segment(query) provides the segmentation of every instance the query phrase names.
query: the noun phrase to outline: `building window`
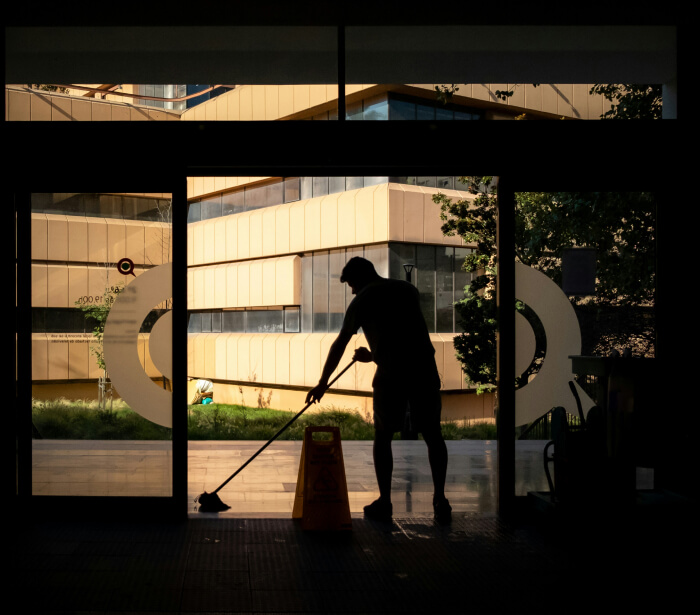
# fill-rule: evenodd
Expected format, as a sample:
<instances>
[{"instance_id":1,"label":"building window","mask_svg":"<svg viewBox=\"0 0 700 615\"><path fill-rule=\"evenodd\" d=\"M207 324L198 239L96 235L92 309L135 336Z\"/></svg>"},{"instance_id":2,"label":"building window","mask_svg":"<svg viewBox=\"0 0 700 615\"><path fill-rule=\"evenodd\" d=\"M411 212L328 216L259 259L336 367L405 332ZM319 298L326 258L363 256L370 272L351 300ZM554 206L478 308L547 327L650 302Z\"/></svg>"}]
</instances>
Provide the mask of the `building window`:
<instances>
[{"instance_id":1,"label":"building window","mask_svg":"<svg viewBox=\"0 0 700 615\"><path fill-rule=\"evenodd\" d=\"M106 218L167 222L170 214L171 203L169 199L150 198L125 194L67 193L34 193L32 197L32 213L41 213Z\"/></svg>"},{"instance_id":2,"label":"building window","mask_svg":"<svg viewBox=\"0 0 700 615\"><path fill-rule=\"evenodd\" d=\"M296 333L300 332L300 310L298 306L291 306L272 309L228 310L214 310L193 312L189 312L188 333Z\"/></svg>"},{"instance_id":3,"label":"building window","mask_svg":"<svg viewBox=\"0 0 700 615\"><path fill-rule=\"evenodd\" d=\"M80 308L32 307L32 332L37 333L87 333L92 334L97 322L92 318L86 317L86 313ZM140 329L140 333L150 333L157 320L168 310L157 309L151 311L144 320Z\"/></svg>"},{"instance_id":4,"label":"building window","mask_svg":"<svg viewBox=\"0 0 700 615\"><path fill-rule=\"evenodd\" d=\"M446 189L466 190L466 185L459 182L459 177L411 176L390 177L384 176L346 177L342 176L320 177L291 177L279 178L265 184L250 186L217 196L204 198L189 203L188 223L196 222L209 219L297 201L390 182Z\"/></svg>"}]
</instances>

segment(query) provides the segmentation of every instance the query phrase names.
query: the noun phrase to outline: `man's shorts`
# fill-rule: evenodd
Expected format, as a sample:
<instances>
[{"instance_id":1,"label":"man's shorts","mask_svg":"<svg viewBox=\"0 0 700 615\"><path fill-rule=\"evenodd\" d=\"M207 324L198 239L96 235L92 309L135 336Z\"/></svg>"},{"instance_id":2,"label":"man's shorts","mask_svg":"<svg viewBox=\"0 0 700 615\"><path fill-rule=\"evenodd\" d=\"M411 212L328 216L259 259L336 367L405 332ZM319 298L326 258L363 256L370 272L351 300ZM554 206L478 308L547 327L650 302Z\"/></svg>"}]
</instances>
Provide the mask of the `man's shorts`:
<instances>
[{"instance_id":1,"label":"man's shorts","mask_svg":"<svg viewBox=\"0 0 700 615\"><path fill-rule=\"evenodd\" d=\"M410 410L410 429L421 433L440 428L441 408L441 398L439 389L429 387L411 388L410 384L391 386L384 383L380 386L375 386L373 396L374 418L374 426L377 431L388 431L393 433L404 430L406 411Z\"/></svg>"}]
</instances>

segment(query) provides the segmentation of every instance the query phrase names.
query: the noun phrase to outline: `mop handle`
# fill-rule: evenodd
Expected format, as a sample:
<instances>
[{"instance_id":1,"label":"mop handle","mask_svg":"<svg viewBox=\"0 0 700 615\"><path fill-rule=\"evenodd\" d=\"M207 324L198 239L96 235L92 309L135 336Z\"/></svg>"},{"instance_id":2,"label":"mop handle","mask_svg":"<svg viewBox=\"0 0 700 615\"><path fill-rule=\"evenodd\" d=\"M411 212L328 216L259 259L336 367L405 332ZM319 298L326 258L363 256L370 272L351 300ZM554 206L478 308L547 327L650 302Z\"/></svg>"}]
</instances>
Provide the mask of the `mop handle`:
<instances>
[{"instance_id":1,"label":"mop handle","mask_svg":"<svg viewBox=\"0 0 700 615\"><path fill-rule=\"evenodd\" d=\"M221 489L236 476L262 452L266 448L274 441L296 421L314 402L313 401L308 403L286 424L267 442L253 455L215 490L211 493L213 494L217 493ZM327 384L324 393L329 389L331 385L343 375L356 361L354 358L336 377Z\"/></svg>"}]
</instances>

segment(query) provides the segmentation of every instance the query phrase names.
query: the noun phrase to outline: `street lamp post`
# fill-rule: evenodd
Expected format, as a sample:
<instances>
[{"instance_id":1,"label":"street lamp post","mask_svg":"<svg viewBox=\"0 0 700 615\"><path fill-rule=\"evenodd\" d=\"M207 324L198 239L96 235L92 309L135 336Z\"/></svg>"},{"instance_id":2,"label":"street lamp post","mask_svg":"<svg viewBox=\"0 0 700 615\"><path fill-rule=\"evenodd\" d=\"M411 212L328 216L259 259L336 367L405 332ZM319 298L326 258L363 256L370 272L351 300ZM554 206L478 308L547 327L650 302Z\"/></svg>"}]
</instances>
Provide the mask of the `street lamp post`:
<instances>
[{"instance_id":1,"label":"street lamp post","mask_svg":"<svg viewBox=\"0 0 700 615\"><path fill-rule=\"evenodd\" d=\"M411 274L414 267L414 264L407 263L403 265L403 267L405 272L406 278L405 278L407 282L411 283Z\"/></svg>"}]
</instances>

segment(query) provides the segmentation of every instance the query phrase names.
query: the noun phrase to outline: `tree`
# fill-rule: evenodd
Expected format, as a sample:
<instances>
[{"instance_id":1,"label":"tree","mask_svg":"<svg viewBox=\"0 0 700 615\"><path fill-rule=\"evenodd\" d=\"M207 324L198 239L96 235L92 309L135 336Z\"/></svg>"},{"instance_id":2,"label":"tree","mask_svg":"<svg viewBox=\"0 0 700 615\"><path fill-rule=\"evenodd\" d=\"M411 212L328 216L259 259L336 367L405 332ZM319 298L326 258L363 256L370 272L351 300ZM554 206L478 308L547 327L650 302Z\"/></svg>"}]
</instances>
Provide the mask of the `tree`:
<instances>
[{"instance_id":1,"label":"tree","mask_svg":"<svg viewBox=\"0 0 700 615\"><path fill-rule=\"evenodd\" d=\"M96 358L98 366L102 371L102 375L99 379L98 386L98 403L102 411L106 411L107 396L111 397L111 390L108 383L106 364L104 358L103 338L106 321L112 306L117 297L125 288L120 285L111 286L106 285L103 296L89 297L89 303L82 300L75 302L83 312L86 319L93 327L94 343L90 349Z\"/></svg>"},{"instance_id":2,"label":"tree","mask_svg":"<svg viewBox=\"0 0 700 615\"><path fill-rule=\"evenodd\" d=\"M571 301L582 326L582 353L605 355L614 349L631 348L636 356L654 356L655 226L655 199L652 193L582 192L529 192L516 194L515 228L516 240L515 251L517 260L542 272L561 285L561 250L568 247L595 247L597 256L597 283L595 297L572 297ZM495 242L497 185L492 177L470 177L461 178L474 198L470 200L453 200L442 194L435 195L432 200L441 207L442 229L446 235L459 235L467 242L476 244L476 250L465 259L464 269L473 274L471 283L465 290L465 297L455 304L464 333L455 338L455 349L468 380L477 384L479 392L490 389L496 385L496 305L495 296L497 267ZM535 360L515 385L521 386L538 370L546 353L546 337L537 317L528 306L518 302L515 307L533 326L537 341Z\"/></svg>"},{"instance_id":3,"label":"tree","mask_svg":"<svg viewBox=\"0 0 700 615\"><path fill-rule=\"evenodd\" d=\"M590 90L590 94L599 94L612 103L612 108L601 115L601 119L661 119L662 105L662 85L634 85L612 84L596 84Z\"/></svg>"},{"instance_id":4,"label":"tree","mask_svg":"<svg viewBox=\"0 0 700 615\"><path fill-rule=\"evenodd\" d=\"M68 89L62 86L51 85L49 84L29 84L29 88L50 92L64 93L68 93Z\"/></svg>"}]
</instances>

